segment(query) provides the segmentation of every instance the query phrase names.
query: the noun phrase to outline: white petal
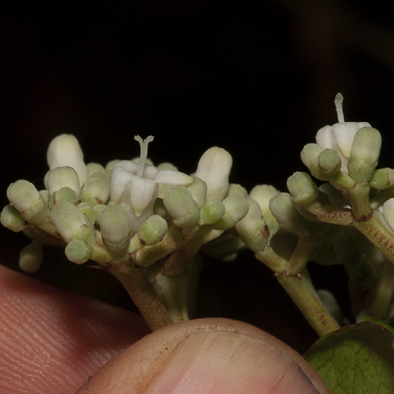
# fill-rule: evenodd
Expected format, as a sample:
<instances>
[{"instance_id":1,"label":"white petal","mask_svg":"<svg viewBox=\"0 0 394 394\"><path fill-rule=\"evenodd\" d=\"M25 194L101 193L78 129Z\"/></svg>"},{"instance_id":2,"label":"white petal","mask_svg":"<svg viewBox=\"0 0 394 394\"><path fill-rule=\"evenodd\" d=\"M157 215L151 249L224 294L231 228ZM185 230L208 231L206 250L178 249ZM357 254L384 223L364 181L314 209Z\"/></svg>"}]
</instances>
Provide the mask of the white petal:
<instances>
[{"instance_id":1,"label":"white petal","mask_svg":"<svg viewBox=\"0 0 394 394\"><path fill-rule=\"evenodd\" d=\"M112 171L110 183L110 199L112 203L118 203L128 183L130 183L135 176L129 172L125 170L123 166L116 164Z\"/></svg>"},{"instance_id":2,"label":"white petal","mask_svg":"<svg viewBox=\"0 0 394 394\"><path fill-rule=\"evenodd\" d=\"M332 126L326 126L320 129L319 129L316 135L316 143L321 147L324 149L333 149L333 133Z\"/></svg>"},{"instance_id":3,"label":"white petal","mask_svg":"<svg viewBox=\"0 0 394 394\"><path fill-rule=\"evenodd\" d=\"M158 187L157 183L152 179L141 178L134 175L131 181L130 196L130 201L136 215L138 216L151 204L154 199L156 199Z\"/></svg>"},{"instance_id":4,"label":"white petal","mask_svg":"<svg viewBox=\"0 0 394 394\"><path fill-rule=\"evenodd\" d=\"M346 122L344 123L337 123L332 126L336 147L332 148L338 152L338 148L344 157L349 158L351 149L355 135L359 129L358 124L354 122Z\"/></svg>"}]
</instances>

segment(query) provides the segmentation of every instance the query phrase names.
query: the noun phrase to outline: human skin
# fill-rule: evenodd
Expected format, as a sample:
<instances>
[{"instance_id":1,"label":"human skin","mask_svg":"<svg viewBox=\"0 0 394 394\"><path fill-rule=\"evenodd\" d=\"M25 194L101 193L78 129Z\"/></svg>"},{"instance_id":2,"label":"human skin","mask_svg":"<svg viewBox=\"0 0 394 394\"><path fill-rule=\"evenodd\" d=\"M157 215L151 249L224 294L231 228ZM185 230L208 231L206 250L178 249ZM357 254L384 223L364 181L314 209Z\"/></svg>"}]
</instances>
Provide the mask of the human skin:
<instances>
[{"instance_id":1,"label":"human skin","mask_svg":"<svg viewBox=\"0 0 394 394\"><path fill-rule=\"evenodd\" d=\"M0 265L0 392L8 394L30 393L35 394L55 393L60 394L73 393L93 374L104 364L118 353L148 333L149 329L138 315L93 299L73 294L48 285Z\"/></svg>"},{"instance_id":2,"label":"human skin","mask_svg":"<svg viewBox=\"0 0 394 394\"><path fill-rule=\"evenodd\" d=\"M322 381L299 355L280 341L251 325L227 319L201 319L169 326L150 334L148 328L138 315L104 303L57 289L27 276L0 266L0 393L74 393L80 388L79 393L152 393L240 393L328 393Z\"/></svg>"}]
</instances>

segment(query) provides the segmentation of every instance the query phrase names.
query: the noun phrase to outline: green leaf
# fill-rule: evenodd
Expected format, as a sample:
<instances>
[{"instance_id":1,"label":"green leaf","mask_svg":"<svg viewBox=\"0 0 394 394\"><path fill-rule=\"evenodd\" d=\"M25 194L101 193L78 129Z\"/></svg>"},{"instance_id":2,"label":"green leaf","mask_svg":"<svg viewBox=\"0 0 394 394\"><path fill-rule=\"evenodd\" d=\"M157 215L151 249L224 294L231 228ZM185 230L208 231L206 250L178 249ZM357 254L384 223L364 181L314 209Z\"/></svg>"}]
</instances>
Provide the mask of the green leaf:
<instances>
[{"instance_id":1,"label":"green leaf","mask_svg":"<svg viewBox=\"0 0 394 394\"><path fill-rule=\"evenodd\" d=\"M394 331L392 327L382 324L375 324L371 322L364 322L341 329L320 339L307 351L305 358L321 376L333 394L384 394L394 393Z\"/></svg>"}]
</instances>

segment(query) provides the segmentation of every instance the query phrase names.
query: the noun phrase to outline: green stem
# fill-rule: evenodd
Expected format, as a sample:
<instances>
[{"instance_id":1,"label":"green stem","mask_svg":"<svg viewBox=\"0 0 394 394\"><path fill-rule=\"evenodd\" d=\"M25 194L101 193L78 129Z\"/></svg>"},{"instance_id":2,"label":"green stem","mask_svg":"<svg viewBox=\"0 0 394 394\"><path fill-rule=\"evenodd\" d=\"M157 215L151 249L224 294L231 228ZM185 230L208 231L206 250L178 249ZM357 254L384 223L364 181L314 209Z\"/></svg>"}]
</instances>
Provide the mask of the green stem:
<instances>
[{"instance_id":1,"label":"green stem","mask_svg":"<svg viewBox=\"0 0 394 394\"><path fill-rule=\"evenodd\" d=\"M353 226L363 234L393 265L394 263L394 235L393 231L388 224L380 212L375 210L369 219L369 220L362 221L358 221L354 220Z\"/></svg>"},{"instance_id":2,"label":"green stem","mask_svg":"<svg viewBox=\"0 0 394 394\"><path fill-rule=\"evenodd\" d=\"M195 309L200 272L200 258L197 254L189 263L185 271L180 275L175 276L163 274L161 265L154 265L149 271L149 278L156 292L165 305L171 317L174 322L185 321L189 320L191 314L193 314Z\"/></svg>"},{"instance_id":3,"label":"green stem","mask_svg":"<svg viewBox=\"0 0 394 394\"><path fill-rule=\"evenodd\" d=\"M256 258L267 266L277 274L276 277L278 281L286 291L311 326L319 336L323 336L335 330L339 329L339 325L323 305L316 293L314 288L310 279L309 273L305 265L310 255L310 252L313 247L314 242L305 240L300 240L289 261L289 262L275 253L270 246L266 247L263 251L256 253ZM291 270L292 274L288 275Z\"/></svg>"},{"instance_id":4,"label":"green stem","mask_svg":"<svg viewBox=\"0 0 394 394\"><path fill-rule=\"evenodd\" d=\"M317 295L314 289L307 269L305 268L302 274L297 276L288 276L284 274L276 276L278 281L287 292L306 319L311 326L320 337L324 336L340 328L338 324L323 305Z\"/></svg>"},{"instance_id":5,"label":"green stem","mask_svg":"<svg viewBox=\"0 0 394 394\"><path fill-rule=\"evenodd\" d=\"M356 219L360 221L369 218L372 212L370 205L370 188L367 182L358 183L352 188L348 190L348 193L350 201L350 206L352 207L352 211L353 215Z\"/></svg>"},{"instance_id":6,"label":"green stem","mask_svg":"<svg viewBox=\"0 0 394 394\"><path fill-rule=\"evenodd\" d=\"M160 299L153 288L146 275L145 269L143 269L136 267L129 273L120 272L113 267L109 270L122 284L152 331L173 323L173 321L166 307Z\"/></svg>"},{"instance_id":7,"label":"green stem","mask_svg":"<svg viewBox=\"0 0 394 394\"><path fill-rule=\"evenodd\" d=\"M303 271L306 265L313 250L318 242L316 238L311 237L309 238L300 238L297 243L296 247L293 252L288 262L289 268L285 271L289 275L297 275Z\"/></svg>"},{"instance_id":8,"label":"green stem","mask_svg":"<svg viewBox=\"0 0 394 394\"><path fill-rule=\"evenodd\" d=\"M389 262L386 259L381 266L378 271L378 280L377 282L373 300L370 310L370 312L375 318L380 319L386 319L389 313L390 305L393 299L394 289L394 266Z\"/></svg>"}]
</instances>

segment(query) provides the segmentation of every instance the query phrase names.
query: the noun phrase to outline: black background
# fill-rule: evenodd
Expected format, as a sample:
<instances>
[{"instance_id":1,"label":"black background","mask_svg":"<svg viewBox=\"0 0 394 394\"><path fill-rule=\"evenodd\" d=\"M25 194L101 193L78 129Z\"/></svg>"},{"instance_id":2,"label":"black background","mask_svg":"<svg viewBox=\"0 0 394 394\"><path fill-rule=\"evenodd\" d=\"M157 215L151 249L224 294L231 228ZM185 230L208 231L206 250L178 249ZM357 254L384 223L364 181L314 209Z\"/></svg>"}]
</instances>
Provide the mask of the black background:
<instances>
[{"instance_id":1,"label":"black background","mask_svg":"<svg viewBox=\"0 0 394 394\"><path fill-rule=\"evenodd\" d=\"M40 188L47 169L45 155L48 144L55 135L65 132L77 135L85 154L86 162L95 161L104 164L113 158L128 159L138 154L138 145L132 140L135 134L156 136L148 154L154 162L171 161L183 172L193 172L200 156L209 146L218 145L230 151L234 159L231 181L251 189L255 184L269 183L284 191L286 178L297 170L305 170L298 156L304 144L313 141L316 131L322 126L336 122L333 98L339 90L344 96L345 119L351 121L367 121L380 130L383 138L381 166L391 165L394 71L394 31L388 7L378 3L349 1L244 1L164 0L116 2L92 1L19 4L14 2L0 13L0 27L0 127L2 139L1 186L0 203L6 205L5 190L9 183L21 178L31 180ZM224 316L244 320L270 331L301 351L315 338L269 272L246 253L237 263L215 264L203 274L198 316ZM60 287L132 308L121 287L104 272L76 266L66 261L62 251L47 248L42 270L34 276ZM15 234L0 228L2 262L16 270L18 250L27 242L22 234ZM340 268L320 269L314 276L319 285L331 288L346 302L346 297L336 284L345 278Z\"/></svg>"}]
</instances>

